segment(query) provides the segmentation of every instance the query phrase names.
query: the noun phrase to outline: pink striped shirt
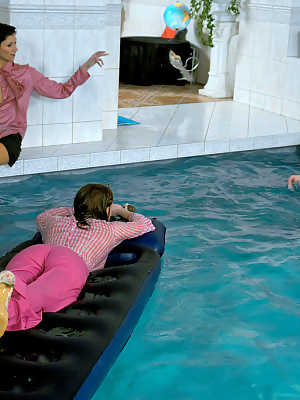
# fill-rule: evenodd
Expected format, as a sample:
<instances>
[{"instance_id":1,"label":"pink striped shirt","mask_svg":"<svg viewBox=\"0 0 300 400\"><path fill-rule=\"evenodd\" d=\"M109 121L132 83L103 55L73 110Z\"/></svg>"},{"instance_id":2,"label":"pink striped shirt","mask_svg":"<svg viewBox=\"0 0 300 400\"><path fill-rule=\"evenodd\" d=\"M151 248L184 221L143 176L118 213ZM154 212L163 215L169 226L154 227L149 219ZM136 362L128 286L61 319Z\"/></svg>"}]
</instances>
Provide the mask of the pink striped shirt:
<instances>
[{"instance_id":1,"label":"pink striped shirt","mask_svg":"<svg viewBox=\"0 0 300 400\"><path fill-rule=\"evenodd\" d=\"M68 247L80 256L86 263L90 272L104 267L107 257L110 251L124 240L136 237L148 232L155 230L151 220L142 215L137 213L133 214L132 221L128 222L113 221L109 222L102 220L88 219L90 226L87 230L81 229L77 227L77 222L73 214L73 208L62 207L48 210L38 215L37 220L38 230L41 232L44 244Z\"/></svg>"},{"instance_id":2,"label":"pink striped shirt","mask_svg":"<svg viewBox=\"0 0 300 400\"><path fill-rule=\"evenodd\" d=\"M53 80L47 78L35 69L27 65L20 65L9 62L2 68L0 68L0 84L2 92L3 101L0 105L0 138L17 133L24 137L27 126L27 111L31 95L34 90L43 96L54 98L65 98L70 96L77 87L83 83L90 77L89 73L79 68L66 83L59 83Z\"/></svg>"}]
</instances>

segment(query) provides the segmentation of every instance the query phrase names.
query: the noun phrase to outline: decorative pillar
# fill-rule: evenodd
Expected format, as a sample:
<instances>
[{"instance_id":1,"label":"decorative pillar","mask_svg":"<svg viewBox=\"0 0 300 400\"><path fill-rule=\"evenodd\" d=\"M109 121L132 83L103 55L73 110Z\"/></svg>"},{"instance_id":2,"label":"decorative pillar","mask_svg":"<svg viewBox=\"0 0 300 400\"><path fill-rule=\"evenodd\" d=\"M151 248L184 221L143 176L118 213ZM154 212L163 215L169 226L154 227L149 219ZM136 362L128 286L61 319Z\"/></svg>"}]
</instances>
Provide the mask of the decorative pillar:
<instances>
[{"instance_id":1,"label":"decorative pillar","mask_svg":"<svg viewBox=\"0 0 300 400\"><path fill-rule=\"evenodd\" d=\"M213 6L213 15L215 19L214 46L211 50L210 57L210 64L209 77L207 83L203 89L199 89L199 94L213 97L224 98L233 96L233 89L230 84L229 77L228 57L229 51L229 44L231 39L237 32L237 28L236 17L231 15L227 11L229 1L219 0L215 0Z\"/></svg>"}]
</instances>

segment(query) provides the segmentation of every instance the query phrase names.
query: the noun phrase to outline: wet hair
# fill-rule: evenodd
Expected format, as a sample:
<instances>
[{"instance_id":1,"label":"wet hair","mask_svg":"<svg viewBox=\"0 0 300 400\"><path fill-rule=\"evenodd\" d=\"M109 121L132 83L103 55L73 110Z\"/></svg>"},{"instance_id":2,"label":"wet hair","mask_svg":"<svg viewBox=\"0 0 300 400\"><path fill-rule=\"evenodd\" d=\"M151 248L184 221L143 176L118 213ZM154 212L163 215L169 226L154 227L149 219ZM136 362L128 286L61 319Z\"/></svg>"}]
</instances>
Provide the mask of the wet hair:
<instances>
[{"instance_id":1,"label":"wet hair","mask_svg":"<svg viewBox=\"0 0 300 400\"><path fill-rule=\"evenodd\" d=\"M87 220L90 218L102 220L108 220L107 211L107 207L111 206L113 199L113 194L110 187L102 184L98 184L90 183L80 188L76 195L74 199L74 215L77 221L77 226L82 229L87 229L89 225Z\"/></svg>"},{"instance_id":2,"label":"wet hair","mask_svg":"<svg viewBox=\"0 0 300 400\"><path fill-rule=\"evenodd\" d=\"M16 28L13 26L1 23L0 24L0 45L7 37L16 33Z\"/></svg>"}]
</instances>

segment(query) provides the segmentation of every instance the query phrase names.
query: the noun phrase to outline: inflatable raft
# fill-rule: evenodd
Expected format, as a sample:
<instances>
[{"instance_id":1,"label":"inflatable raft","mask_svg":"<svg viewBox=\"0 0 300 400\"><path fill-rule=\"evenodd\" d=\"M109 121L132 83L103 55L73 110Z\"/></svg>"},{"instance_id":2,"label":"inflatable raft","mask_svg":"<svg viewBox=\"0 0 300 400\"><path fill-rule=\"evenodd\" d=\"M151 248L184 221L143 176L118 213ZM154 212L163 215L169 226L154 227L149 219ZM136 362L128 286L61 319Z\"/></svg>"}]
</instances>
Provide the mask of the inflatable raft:
<instances>
[{"instance_id":1,"label":"inflatable raft","mask_svg":"<svg viewBox=\"0 0 300 400\"><path fill-rule=\"evenodd\" d=\"M161 265L160 258L164 253L166 227L159 221L152 218L156 230L137 238L126 240L110 254L104 269L91 273L77 301L71 305L57 313L44 313L42 322L38 326L27 331L6 332L0 342L0 400L86 400L91 399L115 360L129 338L142 312L147 301L151 295L160 272ZM0 271L4 268L12 257L24 248L41 242L41 237L38 232L32 239L22 243L0 259Z\"/></svg>"}]
</instances>

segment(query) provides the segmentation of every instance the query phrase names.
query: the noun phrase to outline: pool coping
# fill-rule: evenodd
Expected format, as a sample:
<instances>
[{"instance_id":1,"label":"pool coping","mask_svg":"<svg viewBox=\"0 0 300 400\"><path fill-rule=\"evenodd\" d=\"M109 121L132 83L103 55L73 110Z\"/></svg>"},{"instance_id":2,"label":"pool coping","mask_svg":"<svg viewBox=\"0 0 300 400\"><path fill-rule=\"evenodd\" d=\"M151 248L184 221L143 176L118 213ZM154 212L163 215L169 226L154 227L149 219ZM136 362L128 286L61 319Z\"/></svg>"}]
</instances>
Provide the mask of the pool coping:
<instances>
[{"instance_id":1,"label":"pool coping","mask_svg":"<svg viewBox=\"0 0 300 400\"><path fill-rule=\"evenodd\" d=\"M215 103L194 103L190 104L122 109L122 114L130 118L134 117L141 121L141 125L127 126L122 126L112 130L104 130L102 141L23 148L19 159L11 169L8 165L0 166L0 178L100 167L123 165L198 156L293 146L300 144L300 121L291 119L278 114L263 111L240 103L227 101ZM180 126L182 122L186 123L185 127ZM270 125L264 123L271 121Z\"/></svg>"},{"instance_id":2,"label":"pool coping","mask_svg":"<svg viewBox=\"0 0 300 400\"><path fill-rule=\"evenodd\" d=\"M191 143L185 143L157 146L152 146L114 150L106 150L94 151L99 143L96 142L84 143L84 146L76 144L72 144L61 146L36 147L24 149L20 158L13 167L6 166L0 166L0 178L54 172L99 167L129 164L197 156L263 149L298 145L300 142L300 132L293 133L258 136L245 138L240 138L217 140L208 140Z\"/></svg>"}]
</instances>

